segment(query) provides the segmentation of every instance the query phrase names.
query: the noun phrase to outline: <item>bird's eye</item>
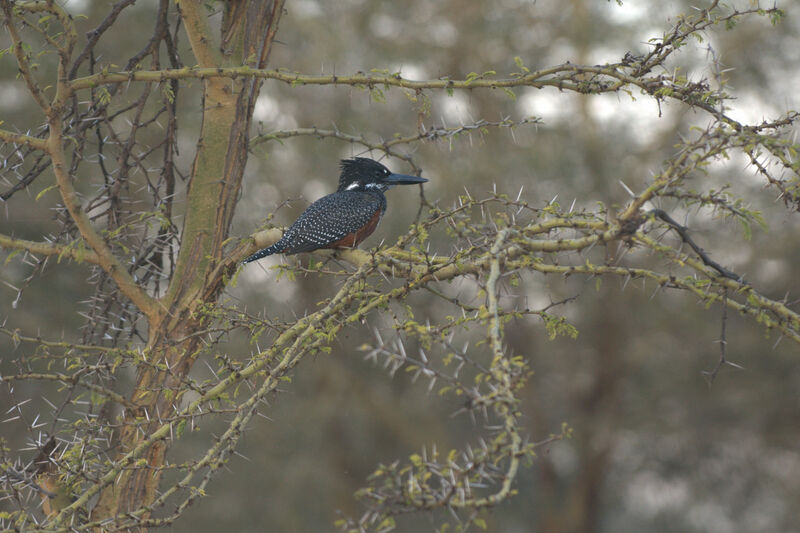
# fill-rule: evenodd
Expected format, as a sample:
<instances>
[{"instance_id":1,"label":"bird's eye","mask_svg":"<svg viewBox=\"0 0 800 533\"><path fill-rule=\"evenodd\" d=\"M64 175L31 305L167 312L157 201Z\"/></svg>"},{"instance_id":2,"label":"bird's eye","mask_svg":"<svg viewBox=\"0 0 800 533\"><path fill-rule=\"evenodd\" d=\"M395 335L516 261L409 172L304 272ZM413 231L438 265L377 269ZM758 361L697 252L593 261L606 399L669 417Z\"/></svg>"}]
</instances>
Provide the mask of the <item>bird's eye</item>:
<instances>
[{"instance_id":1,"label":"bird's eye","mask_svg":"<svg viewBox=\"0 0 800 533\"><path fill-rule=\"evenodd\" d=\"M388 169L383 169L383 173L386 175L390 174L390 173Z\"/></svg>"}]
</instances>

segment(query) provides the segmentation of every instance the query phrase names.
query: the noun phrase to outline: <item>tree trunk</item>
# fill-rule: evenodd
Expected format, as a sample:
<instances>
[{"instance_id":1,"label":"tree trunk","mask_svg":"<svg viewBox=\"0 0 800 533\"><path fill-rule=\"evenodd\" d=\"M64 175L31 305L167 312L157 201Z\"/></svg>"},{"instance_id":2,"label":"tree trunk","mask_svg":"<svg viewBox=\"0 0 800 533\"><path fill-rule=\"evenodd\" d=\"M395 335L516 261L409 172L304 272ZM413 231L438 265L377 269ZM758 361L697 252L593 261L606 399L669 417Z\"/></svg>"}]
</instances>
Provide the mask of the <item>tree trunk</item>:
<instances>
[{"instance_id":1,"label":"tree trunk","mask_svg":"<svg viewBox=\"0 0 800 533\"><path fill-rule=\"evenodd\" d=\"M218 268L223 258L223 243L227 239L247 159L248 134L253 108L260 86L258 79L246 78L234 80L216 78L203 81L202 123L186 201L186 214L175 272L165 296L159 301L160 311L149 323L149 338L144 363L140 366L131 401L138 408L126 410L123 415L123 428L115 437L119 458L133 449L175 412L182 380L188 373L202 346L196 333L204 328L206 320L202 313L203 304L215 302L224 286L223 279L224 269ZM217 43L212 39L203 3L180 2L181 15L199 67L228 67L242 65L264 69L282 10L283 1L252 2L226 1L221 36ZM104 489L92 514L92 520L109 519L147 506L155 500L167 449L167 440L153 443L136 467L123 471L114 483Z\"/></svg>"}]
</instances>

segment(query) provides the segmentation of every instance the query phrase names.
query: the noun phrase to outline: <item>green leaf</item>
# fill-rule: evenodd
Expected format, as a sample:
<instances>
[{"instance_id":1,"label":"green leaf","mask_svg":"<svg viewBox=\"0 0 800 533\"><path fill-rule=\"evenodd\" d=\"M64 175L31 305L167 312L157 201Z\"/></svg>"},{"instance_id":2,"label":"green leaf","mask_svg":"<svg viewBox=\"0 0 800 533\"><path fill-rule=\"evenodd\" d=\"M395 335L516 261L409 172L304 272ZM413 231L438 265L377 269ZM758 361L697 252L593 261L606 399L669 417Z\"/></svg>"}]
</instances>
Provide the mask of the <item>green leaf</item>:
<instances>
[{"instance_id":1,"label":"green leaf","mask_svg":"<svg viewBox=\"0 0 800 533\"><path fill-rule=\"evenodd\" d=\"M111 99L111 95L108 89L104 86L97 89L99 102L104 105L110 103Z\"/></svg>"},{"instance_id":2,"label":"green leaf","mask_svg":"<svg viewBox=\"0 0 800 533\"><path fill-rule=\"evenodd\" d=\"M39 201L45 194L51 190L56 188L58 186L54 184L45 188L40 192L39 192L35 198L35 201Z\"/></svg>"},{"instance_id":3,"label":"green leaf","mask_svg":"<svg viewBox=\"0 0 800 533\"><path fill-rule=\"evenodd\" d=\"M171 83L164 83L161 88L162 93L165 98L170 104L174 103L175 96L173 88Z\"/></svg>"},{"instance_id":4,"label":"green leaf","mask_svg":"<svg viewBox=\"0 0 800 533\"><path fill-rule=\"evenodd\" d=\"M503 90L506 95L510 97L513 101L516 101L517 97L513 90L510 90L512 89L505 87L500 88Z\"/></svg>"},{"instance_id":5,"label":"green leaf","mask_svg":"<svg viewBox=\"0 0 800 533\"><path fill-rule=\"evenodd\" d=\"M15 249L10 252L6 258L4 264L8 264L13 258L15 256L22 252L22 250L20 249Z\"/></svg>"},{"instance_id":6,"label":"green leaf","mask_svg":"<svg viewBox=\"0 0 800 533\"><path fill-rule=\"evenodd\" d=\"M180 420L177 425L175 429L175 432L176 438L181 438L181 437L185 430L187 423L187 419L183 418L185 419Z\"/></svg>"}]
</instances>

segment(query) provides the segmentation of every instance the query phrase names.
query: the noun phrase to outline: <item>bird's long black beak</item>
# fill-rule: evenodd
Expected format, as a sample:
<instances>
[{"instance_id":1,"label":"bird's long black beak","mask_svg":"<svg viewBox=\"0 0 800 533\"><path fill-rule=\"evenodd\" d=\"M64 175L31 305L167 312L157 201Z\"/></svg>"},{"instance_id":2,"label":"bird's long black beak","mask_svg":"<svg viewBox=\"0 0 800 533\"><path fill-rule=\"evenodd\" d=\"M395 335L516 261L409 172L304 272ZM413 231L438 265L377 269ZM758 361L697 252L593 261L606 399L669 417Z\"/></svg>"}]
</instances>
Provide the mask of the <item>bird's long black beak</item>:
<instances>
[{"instance_id":1,"label":"bird's long black beak","mask_svg":"<svg viewBox=\"0 0 800 533\"><path fill-rule=\"evenodd\" d=\"M391 186L398 185L402 185L417 184L424 183L428 181L427 179L415 176L409 175L392 173L384 178L383 177L383 181L387 184Z\"/></svg>"}]
</instances>

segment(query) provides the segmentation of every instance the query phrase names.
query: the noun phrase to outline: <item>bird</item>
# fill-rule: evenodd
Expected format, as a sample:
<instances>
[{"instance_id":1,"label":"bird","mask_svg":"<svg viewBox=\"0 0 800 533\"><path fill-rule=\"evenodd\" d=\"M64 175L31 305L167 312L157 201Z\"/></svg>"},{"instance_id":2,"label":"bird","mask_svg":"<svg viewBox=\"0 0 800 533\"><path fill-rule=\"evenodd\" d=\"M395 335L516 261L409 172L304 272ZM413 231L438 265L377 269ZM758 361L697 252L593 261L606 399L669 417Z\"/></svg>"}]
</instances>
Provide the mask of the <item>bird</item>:
<instances>
[{"instance_id":1,"label":"bird","mask_svg":"<svg viewBox=\"0 0 800 533\"><path fill-rule=\"evenodd\" d=\"M356 157L340 161L341 172L337 191L313 202L284 233L281 239L269 247L264 248L244 259L242 263L249 263L273 254L295 254L325 248L354 248L374 232L387 207L387 199L383 193L394 186L426 183L427 179L416 176L394 173L381 163L365 157Z\"/></svg>"}]
</instances>

